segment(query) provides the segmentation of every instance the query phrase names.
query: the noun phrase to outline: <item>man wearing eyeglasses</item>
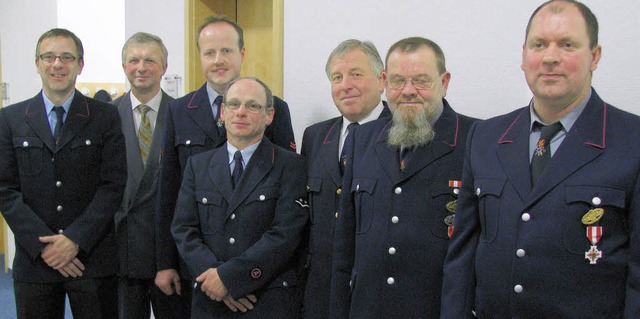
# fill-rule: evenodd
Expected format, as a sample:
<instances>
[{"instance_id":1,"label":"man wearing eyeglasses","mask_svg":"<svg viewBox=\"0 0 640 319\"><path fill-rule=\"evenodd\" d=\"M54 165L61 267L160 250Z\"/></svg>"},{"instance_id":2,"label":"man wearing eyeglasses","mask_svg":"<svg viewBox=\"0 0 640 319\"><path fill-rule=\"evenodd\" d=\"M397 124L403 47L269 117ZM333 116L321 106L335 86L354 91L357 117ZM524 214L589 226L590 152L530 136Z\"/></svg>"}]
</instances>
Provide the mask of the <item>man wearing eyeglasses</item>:
<instances>
[{"instance_id":1,"label":"man wearing eyeglasses","mask_svg":"<svg viewBox=\"0 0 640 319\"><path fill-rule=\"evenodd\" d=\"M76 35L65 29L53 29L46 32L39 38L36 49L35 64L42 80L42 90L35 97L0 110L0 209L15 235L16 249L13 271L17 318L64 318L66 296L68 297L74 318L117 318L117 283L116 274L117 260L113 218L122 198L127 176L125 146L119 114L114 106L85 97L75 89L76 78L81 72L84 65L82 43Z\"/></svg>"},{"instance_id":2,"label":"man wearing eyeglasses","mask_svg":"<svg viewBox=\"0 0 640 319\"><path fill-rule=\"evenodd\" d=\"M464 146L467 131L475 119L456 113L445 99L451 75L446 69L444 54L437 44L427 39L413 37L401 40L391 46L386 57L386 94L393 118L380 119L357 128L350 136L357 141L346 167L343 184L347 185L343 191L334 237L334 258L332 279L331 318L439 318L443 262L446 255L463 162Z\"/></svg>"},{"instance_id":3,"label":"man wearing eyeglasses","mask_svg":"<svg viewBox=\"0 0 640 319\"><path fill-rule=\"evenodd\" d=\"M193 292L192 318L244 318L299 318L302 301L302 283L298 275L298 258L296 254L307 219L306 188L306 175L302 158L298 155L273 144L264 134L267 125L272 122L274 114L272 93L263 82L254 78L239 78L231 83L224 97L221 118L225 122L227 142L218 148L188 158L171 228L179 251L196 280Z\"/></svg>"}]
</instances>

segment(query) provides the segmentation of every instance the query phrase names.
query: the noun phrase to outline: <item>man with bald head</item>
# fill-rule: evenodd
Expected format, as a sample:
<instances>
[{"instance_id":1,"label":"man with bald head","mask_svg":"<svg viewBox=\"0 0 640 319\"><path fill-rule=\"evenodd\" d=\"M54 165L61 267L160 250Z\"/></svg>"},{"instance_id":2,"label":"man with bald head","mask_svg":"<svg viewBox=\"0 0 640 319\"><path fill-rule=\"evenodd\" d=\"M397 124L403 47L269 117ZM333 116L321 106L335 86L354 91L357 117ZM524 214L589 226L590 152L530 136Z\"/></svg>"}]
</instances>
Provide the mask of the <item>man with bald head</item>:
<instances>
[{"instance_id":1,"label":"man with bald head","mask_svg":"<svg viewBox=\"0 0 640 319\"><path fill-rule=\"evenodd\" d=\"M592 78L603 53L598 41L598 22L591 10L582 3L571 0L553 0L543 4L534 11L527 26L522 55L522 69L534 99L525 107L475 125L469 134L461 191L454 231L445 266L442 309L444 318L640 318L640 177L640 144L640 118L604 102L592 87Z\"/></svg>"}]
</instances>

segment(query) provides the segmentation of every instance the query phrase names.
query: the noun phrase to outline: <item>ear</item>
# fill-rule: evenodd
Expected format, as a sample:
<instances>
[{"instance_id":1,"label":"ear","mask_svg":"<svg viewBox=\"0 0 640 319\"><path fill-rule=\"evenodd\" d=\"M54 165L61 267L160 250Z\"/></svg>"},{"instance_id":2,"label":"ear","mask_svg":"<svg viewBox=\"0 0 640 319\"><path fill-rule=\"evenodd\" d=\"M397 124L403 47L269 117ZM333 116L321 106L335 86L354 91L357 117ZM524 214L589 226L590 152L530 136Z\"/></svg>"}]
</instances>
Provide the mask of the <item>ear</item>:
<instances>
[{"instance_id":1,"label":"ear","mask_svg":"<svg viewBox=\"0 0 640 319\"><path fill-rule=\"evenodd\" d=\"M378 77L379 83L379 91L382 95L382 92L384 92L386 83L387 76L386 75L386 71L384 70L383 69Z\"/></svg>"},{"instance_id":2,"label":"ear","mask_svg":"<svg viewBox=\"0 0 640 319\"><path fill-rule=\"evenodd\" d=\"M268 110L267 115L267 116L265 120L265 123L267 126L271 124L273 120L275 112L275 107L272 107Z\"/></svg>"},{"instance_id":3,"label":"ear","mask_svg":"<svg viewBox=\"0 0 640 319\"><path fill-rule=\"evenodd\" d=\"M219 121L225 122L224 121L225 110L224 103L221 103L220 107L219 108L220 115L219 116Z\"/></svg>"},{"instance_id":4,"label":"ear","mask_svg":"<svg viewBox=\"0 0 640 319\"><path fill-rule=\"evenodd\" d=\"M602 49L600 45L597 45L595 49L592 50L592 55L591 70L592 72L596 70L602 53Z\"/></svg>"},{"instance_id":5,"label":"ear","mask_svg":"<svg viewBox=\"0 0 640 319\"><path fill-rule=\"evenodd\" d=\"M451 75L447 70L444 75L443 73L442 80L442 89L443 87L442 96L446 98L446 94L451 77Z\"/></svg>"}]
</instances>

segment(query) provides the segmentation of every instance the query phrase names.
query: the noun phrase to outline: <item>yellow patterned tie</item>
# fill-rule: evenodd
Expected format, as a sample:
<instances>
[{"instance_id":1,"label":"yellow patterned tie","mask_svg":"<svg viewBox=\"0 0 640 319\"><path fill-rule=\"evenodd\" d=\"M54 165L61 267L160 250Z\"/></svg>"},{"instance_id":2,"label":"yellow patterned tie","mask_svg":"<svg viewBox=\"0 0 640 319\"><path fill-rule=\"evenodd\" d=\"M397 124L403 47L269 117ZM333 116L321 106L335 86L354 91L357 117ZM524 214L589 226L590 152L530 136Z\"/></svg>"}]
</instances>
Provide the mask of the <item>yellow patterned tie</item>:
<instances>
[{"instance_id":1,"label":"yellow patterned tie","mask_svg":"<svg viewBox=\"0 0 640 319\"><path fill-rule=\"evenodd\" d=\"M142 157L143 162L145 165L149 154L149 150L152 140L152 134L153 134L150 121L147 115L150 110L151 110L149 106L142 104L137 107L141 113L141 122L138 131L138 135L140 152Z\"/></svg>"}]
</instances>

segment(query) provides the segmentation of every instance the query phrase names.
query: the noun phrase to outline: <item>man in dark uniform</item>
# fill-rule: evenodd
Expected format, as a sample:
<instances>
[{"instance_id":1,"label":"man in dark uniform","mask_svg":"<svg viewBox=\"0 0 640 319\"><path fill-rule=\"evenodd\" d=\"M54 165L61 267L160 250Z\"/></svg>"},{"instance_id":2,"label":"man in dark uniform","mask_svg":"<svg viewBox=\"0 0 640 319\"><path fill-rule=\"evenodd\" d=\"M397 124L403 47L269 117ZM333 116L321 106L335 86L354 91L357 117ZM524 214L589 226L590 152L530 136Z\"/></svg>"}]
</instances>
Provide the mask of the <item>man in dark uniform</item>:
<instances>
[{"instance_id":1,"label":"man in dark uniform","mask_svg":"<svg viewBox=\"0 0 640 319\"><path fill-rule=\"evenodd\" d=\"M455 201L462 168L465 135L474 120L455 112L444 98L452 75L446 70L444 54L437 44L427 39L415 37L403 39L391 46L386 56L386 93L393 116L391 119L380 119L357 128L352 138L357 142L348 158L339 213L335 228L331 302L331 318L439 318L439 306L442 278L442 267L447 249L452 215L451 207Z\"/></svg>"},{"instance_id":2,"label":"man in dark uniform","mask_svg":"<svg viewBox=\"0 0 640 319\"><path fill-rule=\"evenodd\" d=\"M326 65L326 72L331 84L331 93L335 104L342 115L310 126L305 130L302 146L302 154L306 159L308 177L307 186L309 197L311 223L307 265L308 275L304 303L304 318L329 318L329 313L332 257L334 224L337 216L339 198L342 191L342 175L344 162L340 155L349 151L344 146L344 142L349 132L348 128L366 123L379 118L390 116L390 112L386 104L380 97L384 90L385 80L384 65L373 43L350 39L342 42L331 52Z\"/></svg>"}]
</instances>

